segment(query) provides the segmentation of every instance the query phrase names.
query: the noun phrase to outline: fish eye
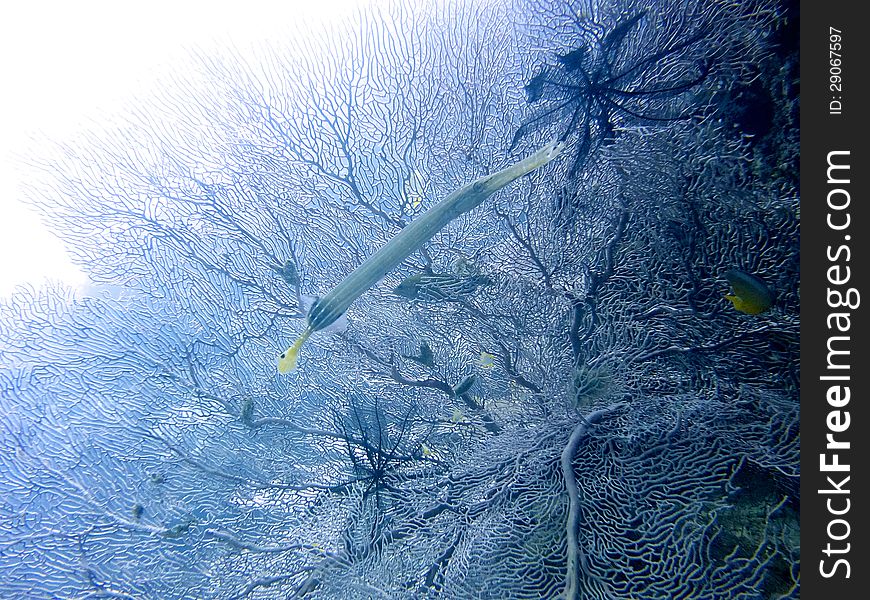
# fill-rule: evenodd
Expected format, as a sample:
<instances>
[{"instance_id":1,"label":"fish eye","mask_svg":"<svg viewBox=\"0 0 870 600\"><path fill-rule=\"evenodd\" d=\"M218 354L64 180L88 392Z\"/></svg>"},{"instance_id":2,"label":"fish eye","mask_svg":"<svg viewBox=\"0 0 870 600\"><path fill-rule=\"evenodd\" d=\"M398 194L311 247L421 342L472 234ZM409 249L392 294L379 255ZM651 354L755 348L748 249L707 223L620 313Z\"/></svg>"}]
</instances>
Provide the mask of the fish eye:
<instances>
[{"instance_id":1,"label":"fish eye","mask_svg":"<svg viewBox=\"0 0 870 600\"><path fill-rule=\"evenodd\" d=\"M286 352L285 352L280 355L280 359L284 359L286 356Z\"/></svg>"}]
</instances>

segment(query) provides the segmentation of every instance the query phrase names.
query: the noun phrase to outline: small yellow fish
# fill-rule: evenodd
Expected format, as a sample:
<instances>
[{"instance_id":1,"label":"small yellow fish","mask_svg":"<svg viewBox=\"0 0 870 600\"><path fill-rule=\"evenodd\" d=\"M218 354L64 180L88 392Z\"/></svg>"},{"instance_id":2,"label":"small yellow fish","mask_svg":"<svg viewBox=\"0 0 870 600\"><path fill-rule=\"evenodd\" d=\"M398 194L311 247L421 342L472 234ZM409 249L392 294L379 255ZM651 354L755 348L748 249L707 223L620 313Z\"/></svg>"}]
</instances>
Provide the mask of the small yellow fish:
<instances>
[{"instance_id":1,"label":"small yellow fish","mask_svg":"<svg viewBox=\"0 0 870 600\"><path fill-rule=\"evenodd\" d=\"M773 302L773 296L770 290L764 283L754 276L738 270L730 270L724 274L733 290L734 294L726 294L725 298L731 302L735 309L746 314L756 315L768 310Z\"/></svg>"},{"instance_id":2,"label":"small yellow fish","mask_svg":"<svg viewBox=\"0 0 870 600\"><path fill-rule=\"evenodd\" d=\"M492 354L485 351L480 352L479 365L484 368L490 368L494 366L495 362L495 355Z\"/></svg>"},{"instance_id":3,"label":"small yellow fish","mask_svg":"<svg viewBox=\"0 0 870 600\"><path fill-rule=\"evenodd\" d=\"M421 206L425 196L425 181L420 172L415 169L409 176L405 183L405 195L408 205L415 210Z\"/></svg>"},{"instance_id":4,"label":"small yellow fish","mask_svg":"<svg viewBox=\"0 0 870 600\"><path fill-rule=\"evenodd\" d=\"M432 450L425 444L421 444L422 456L427 458L432 456L433 454Z\"/></svg>"},{"instance_id":5,"label":"small yellow fish","mask_svg":"<svg viewBox=\"0 0 870 600\"><path fill-rule=\"evenodd\" d=\"M459 408L454 408L451 418L451 422L455 423L459 423L463 421L465 417L463 413Z\"/></svg>"}]
</instances>

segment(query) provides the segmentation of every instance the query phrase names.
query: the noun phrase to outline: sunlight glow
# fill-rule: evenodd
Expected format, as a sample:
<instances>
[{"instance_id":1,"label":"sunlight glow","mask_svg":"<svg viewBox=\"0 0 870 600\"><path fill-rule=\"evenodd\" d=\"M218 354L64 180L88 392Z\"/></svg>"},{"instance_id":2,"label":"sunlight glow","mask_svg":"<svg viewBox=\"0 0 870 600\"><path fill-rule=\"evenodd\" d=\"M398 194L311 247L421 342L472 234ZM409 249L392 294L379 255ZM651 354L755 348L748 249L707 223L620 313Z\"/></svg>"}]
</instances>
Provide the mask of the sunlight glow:
<instances>
[{"instance_id":1,"label":"sunlight glow","mask_svg":"<svg viewBox=\"0 0 870 600\"><path fill-rule=\"evenodd\" d=\"M42 226L35 214L20 201L20 176L15 165L19 155L37 153L32 137L65 140L86 123L136 102L137 94L149 94L149 84L162 72L172 72L173 64L183 60L188 50L224 46L229 43L241 47L297 29L300 19L326 21L352 15L360 0L251 0L247 2L155 0L147 3L84 0L80 2L34 0L9 4L0 23L0 70L4 75L4 92L0 98L0 298L7 296L17 284L29 283L38 286L48 277L78 288L86 282L86 276L70 262L60 241Z\"/></svg>"}]
</instances>

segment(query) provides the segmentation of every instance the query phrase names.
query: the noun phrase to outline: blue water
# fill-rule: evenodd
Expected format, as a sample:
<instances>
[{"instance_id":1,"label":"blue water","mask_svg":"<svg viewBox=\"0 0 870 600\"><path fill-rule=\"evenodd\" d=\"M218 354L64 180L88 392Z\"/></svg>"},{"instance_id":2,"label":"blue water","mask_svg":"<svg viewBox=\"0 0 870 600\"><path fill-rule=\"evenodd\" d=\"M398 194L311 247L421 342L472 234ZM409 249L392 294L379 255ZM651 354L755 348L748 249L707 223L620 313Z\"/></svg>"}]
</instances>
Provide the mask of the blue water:
<instances>
[{"instance_id":1,"label":"blue water","mask_svg":"<svg viewBox=\"0 0 870 600\"><path fill-rule=\"evenodd\" d=\"M90 282L86 289L22 288L0 305L0 598L155 598L759 599L799 597L798 182L796 4L649 1L604 3L521 0L397 4L361 9L353 19L263 44L254 58L227 47L201 52L97 134L63 138L38 164L27 199L64 241ZM401 230L462 186L520 161L554 139L565 143L560 155L450 222L357 297L343 317L302 344L296 370L279 375L278 358L305 329L308 310Z\"/></svg>"}]
</instances>

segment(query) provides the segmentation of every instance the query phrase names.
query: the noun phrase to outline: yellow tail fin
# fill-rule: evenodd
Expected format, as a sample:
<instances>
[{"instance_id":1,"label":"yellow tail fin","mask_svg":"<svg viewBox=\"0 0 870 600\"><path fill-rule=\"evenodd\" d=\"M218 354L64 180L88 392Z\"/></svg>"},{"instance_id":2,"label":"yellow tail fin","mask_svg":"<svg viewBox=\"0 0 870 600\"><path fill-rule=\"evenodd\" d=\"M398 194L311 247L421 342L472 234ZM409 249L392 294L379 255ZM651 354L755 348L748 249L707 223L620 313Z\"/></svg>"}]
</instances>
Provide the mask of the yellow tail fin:
<instances>
[{"instance_id":1,"label":"yellow tail fin","mask_svg":"<svg viewBox=\"0 0 870 600\"><path fill-rule=\"evenodd\" d=\"M311 334L312 330L308 327L295 342L293 345L280 355L278 363L278 371L282 374L287 374L295 369L298 358L298 354L301 347Z\"/></svg>"}]
</instances>

